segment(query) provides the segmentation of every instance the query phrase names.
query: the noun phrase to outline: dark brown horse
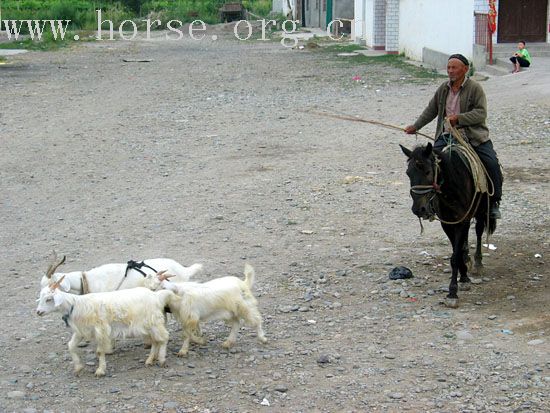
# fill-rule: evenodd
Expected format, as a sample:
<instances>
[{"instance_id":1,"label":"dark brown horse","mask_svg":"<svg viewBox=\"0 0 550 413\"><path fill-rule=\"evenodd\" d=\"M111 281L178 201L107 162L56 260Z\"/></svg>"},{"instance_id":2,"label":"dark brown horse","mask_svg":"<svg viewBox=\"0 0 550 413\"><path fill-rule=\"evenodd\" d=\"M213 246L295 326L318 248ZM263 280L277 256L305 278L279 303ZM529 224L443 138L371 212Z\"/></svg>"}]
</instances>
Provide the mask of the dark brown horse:
<instances>
[{"instance_id":1,"label":"dark brown horse","mask_svg":"<svg viewBox=\"0 0 550 413\"><path fill-rule=\"evenodd\" d=\"M435 216L440 220L443 229L450 240L453 250L451 259L452 275L446 302L449 307L457 308L458 304L458 287L457 276L460 271L461 290L468 290L470 286L470 280L467 275L469 258L468 249L468 235L471 219L476 218L476 230L477 242L475 254L475 268L479 270L482 266L481 242L483 233L486 229L490 235L496 228L496 220L487 218L487 194L476 193L472 174L456 150L440 152L433 149L430 142L426 146L419 146L412 151L400 145L402 150L408 158L407 174L410 179L411 187L410 191L413 201L412 212L420 218L431 219Z\"/></svg>"}]
</instances>

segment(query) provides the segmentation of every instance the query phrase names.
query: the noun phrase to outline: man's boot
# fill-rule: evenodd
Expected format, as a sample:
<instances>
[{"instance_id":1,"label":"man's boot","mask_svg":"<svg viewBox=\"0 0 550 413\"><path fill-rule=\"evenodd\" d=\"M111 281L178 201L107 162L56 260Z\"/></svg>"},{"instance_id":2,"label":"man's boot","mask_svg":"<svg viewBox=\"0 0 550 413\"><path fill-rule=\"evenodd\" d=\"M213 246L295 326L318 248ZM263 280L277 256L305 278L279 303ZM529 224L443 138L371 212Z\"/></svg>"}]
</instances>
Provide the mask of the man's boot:
<instances>
[{"instance_id":1,"label":"man's boot","mask_svg":"<svg viewBox=\"0 0 550 413\"><path fill-rule=\"evenodd\" d=\"M491 201L490 203L490 207L489 218L492 219L501 219L501 214L499 208L499 202L497 201Z\"/></svg>"}]
</instances>

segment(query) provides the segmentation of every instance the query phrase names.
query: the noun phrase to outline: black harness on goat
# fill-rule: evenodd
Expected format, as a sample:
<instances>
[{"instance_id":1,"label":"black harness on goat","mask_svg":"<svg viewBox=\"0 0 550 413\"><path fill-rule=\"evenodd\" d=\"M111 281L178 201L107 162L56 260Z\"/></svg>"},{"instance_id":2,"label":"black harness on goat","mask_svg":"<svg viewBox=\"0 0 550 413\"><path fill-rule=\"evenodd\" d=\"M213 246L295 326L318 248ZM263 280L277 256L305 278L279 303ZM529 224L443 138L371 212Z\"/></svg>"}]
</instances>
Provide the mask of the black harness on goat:
<instances>
[{"instance_id":1,"label":"black harness on goat","mask_svg":"<svg viewBox=\"0 0 550 413\"><path fill-rule=\"evenodd\" d=\"M127 266L124 275L116 289L116 290L120 290L119 289L126 278L129 270L133 269L137 271L143 275L143 277L146 277L147 275L141 268L145 267L150 269L156 273L158 271L157 270L143 262L138 262L131 260L127 261Z\"/></svg>"},{"instance_id":2,"label":"black harness on goat","mask_svg":"<svg viewBox=\"0 0 550 413\"><path fill-rule=\"evenodd\" d=\"M143 271L141 270L142 266L150 269L156 273L157 271L152 267L144 263L144 261L140 262L132 261L134 260L129 260L127 263L127 267L124 276L125 279L130 268L140 272L145 278L147 274Z\"/></svg>"},{"instance_id":3,"label":"black harness on goat","mask_svg":"<svg viewBox=\"0 0 550 413\"><path fill-rule=\"evenodd\" d=\"M71 305L71 307L68 312L68 313L63 315L62 318L66 325L66 327L69 327L69 323L68 323L70 316L71 316L74 309L74 305Z\"/></svg>"}]
</instances>

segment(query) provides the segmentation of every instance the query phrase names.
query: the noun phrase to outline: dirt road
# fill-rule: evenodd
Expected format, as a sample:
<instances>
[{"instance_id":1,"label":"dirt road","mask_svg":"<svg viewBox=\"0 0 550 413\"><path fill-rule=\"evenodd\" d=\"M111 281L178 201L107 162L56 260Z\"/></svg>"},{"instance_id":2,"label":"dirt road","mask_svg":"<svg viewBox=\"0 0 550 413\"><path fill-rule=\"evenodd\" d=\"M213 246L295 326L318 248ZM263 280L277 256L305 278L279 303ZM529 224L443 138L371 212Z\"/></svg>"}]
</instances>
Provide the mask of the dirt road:
<instances>
[{"instance_id":1,"label":"dirt road","mask_svg":"<svg viewBox=\"0 0 550 413\"><path fill-rule=\"evenodd\" d=\"M93 42L53 53L27 53L0 67L1 282L0 411L105 412L327 412L402 411L473 412L548 411L550 382L548 292L550 274L545 264L549 252L549 96L542 91L536 72L484 82L490 105L489 127L506 172L503 217L491 241L498 249L485 252L485 269L470 292L460 292L460 308L452 311L441 304L448 284L450 247L438 223L427 223L423 236L410 207L404 157L397 144L415 145L414 138L391 130L315 116L299 110L308 109L345 113L403 126L414 121L442 79L420 79L401 69L376 65L352 65L332 54L306 49L286 49L276 42L238 41L220 30L218 39L144 42ZM178 327L171 321L168 368L144 367L146 353L139 340L122 340L108 360L107 378L95 379L93 348L81 349L88 364L80 377L74 377L66 345L70 334L58 314L40 318L34 313L41 279L52 248L67 256L66 271L88 269L104 263L168 256L188 265L201 261L206 267L201 279L241 274L246 261L258 272L255 289L270 343L259 345L250 329L242 328L236 348L227 351L220 347L229 330L220 322L204 325L208 345L193 348L185 360L175 356L181 344ZM388 280L388 271L399 264L411 268L416 278L404 282ZM513 93L529 87L534 93ZM150 58L149 62L123 62Z\"/></svg>"}]
</instances>

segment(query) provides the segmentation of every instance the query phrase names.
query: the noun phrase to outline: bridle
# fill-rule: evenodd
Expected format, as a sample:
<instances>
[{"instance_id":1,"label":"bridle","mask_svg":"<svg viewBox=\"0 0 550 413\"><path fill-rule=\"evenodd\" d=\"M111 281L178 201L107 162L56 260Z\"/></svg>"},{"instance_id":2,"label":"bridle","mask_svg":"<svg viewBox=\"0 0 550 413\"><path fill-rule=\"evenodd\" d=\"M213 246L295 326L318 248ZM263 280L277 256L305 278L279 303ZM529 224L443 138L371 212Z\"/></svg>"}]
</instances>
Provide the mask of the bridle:
<instances>
[{"instance_id":1,"label":"bridle","mask_svg":"<svg viewBox=\"0 0 550 413\"><path fill-rule=\"evenodd\" d=\"M428 201L428 205L432 214L434 209L432 204L433 200L437 194L441 193L441 187L438 182L438 178L440 170L439 164L440 160L436 155L431 163L432 169L434 172L434 177L433 181L431 185L415 185L411 186L410 190L411 196L420 196L424 197L427 196L432 195Z\"/></svg>"}]
</instances>

